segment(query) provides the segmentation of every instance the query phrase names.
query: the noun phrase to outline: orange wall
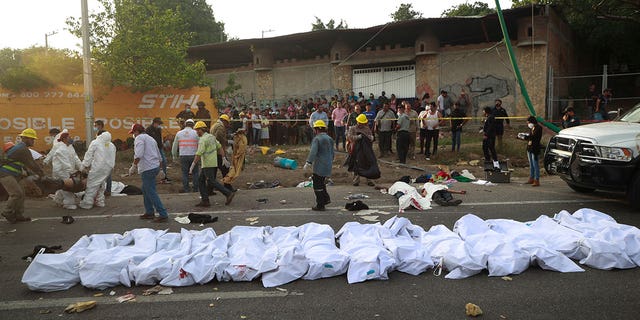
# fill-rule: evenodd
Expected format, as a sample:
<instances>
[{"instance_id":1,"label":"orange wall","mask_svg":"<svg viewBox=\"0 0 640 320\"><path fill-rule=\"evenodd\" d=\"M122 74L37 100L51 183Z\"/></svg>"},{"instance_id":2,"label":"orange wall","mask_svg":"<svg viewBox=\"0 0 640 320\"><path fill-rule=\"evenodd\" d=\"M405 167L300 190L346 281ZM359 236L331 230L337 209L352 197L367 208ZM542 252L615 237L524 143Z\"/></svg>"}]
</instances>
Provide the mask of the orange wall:
<instances>
[{"instance_id":1,"label":"orange wall","mask_svg":"<svg viewBox=\"0 0 640 320\"><path fill-rule=\"evenodd\" d=\"M44 150L50 147L52 140L48 135L49 128L67 128L73 137L85 140L85 118L83 92L83 86L61 86L56 88L29 91L14 93L0 87L0 138L3 143L7 141L15 141L22 130L29 127L36 130L39 138L35 145L35 150ZM104 120L105 128L111 133L114 139L125 139L130 136L128 131L133 123L137 122L142 123L145 127L151 123L152 118L161 117L164 122L163 135L173 134L180 129L174 117L183 109L185 104L190 103L195 114L198 108L194 105L199 101L203 101L214 119L217 118L217 111L210 96L210 91L208 87L185 89L177 89L157 90L141 93L133 93L122 87L117 87L106 93L95 92L94 102L94 118Z\"/></svg>"}]
</instances>

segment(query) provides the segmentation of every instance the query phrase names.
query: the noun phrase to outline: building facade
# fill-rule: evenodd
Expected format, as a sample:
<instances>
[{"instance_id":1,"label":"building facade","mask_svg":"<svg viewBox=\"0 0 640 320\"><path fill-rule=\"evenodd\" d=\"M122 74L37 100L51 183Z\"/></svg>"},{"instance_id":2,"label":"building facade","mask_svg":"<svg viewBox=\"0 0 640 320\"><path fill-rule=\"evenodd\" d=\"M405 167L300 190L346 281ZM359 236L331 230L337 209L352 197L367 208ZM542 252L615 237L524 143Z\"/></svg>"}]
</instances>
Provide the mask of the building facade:
<instances>
[{"instance_id":1,"label":"building facade","mask_svg":"<svg viewBox=\"0 0 640 320\"><path fill-rule=\"evenodd\" d=\"M224 89L231 76L241 88L232 95L218 97L218 105L235 104L248 104L255 99L260 106L295 99L305 99L362 92L366 98L372 93L377 98L384 90L388 96L395 94L399 99L421 97L427 92L433 101L441 90L446 90L455 101L463 90L470 95L473 107L471 115L479 115L482 107L494 104L495 99L501 99L509 113L515 115L528 115L505 46L497 14L478 17L431 18L391 23L364 29L324 30L263 39L250 39L190 47L189 58L205 60L208 74L214 81L214 92ZM551 111L547 106L550 68L565 75L571 71L574 52L572 36L568 25L550 5L505 10L504 14L510 39L526 86L537 114L544 116Z\"/></svg>"}]
</instances>

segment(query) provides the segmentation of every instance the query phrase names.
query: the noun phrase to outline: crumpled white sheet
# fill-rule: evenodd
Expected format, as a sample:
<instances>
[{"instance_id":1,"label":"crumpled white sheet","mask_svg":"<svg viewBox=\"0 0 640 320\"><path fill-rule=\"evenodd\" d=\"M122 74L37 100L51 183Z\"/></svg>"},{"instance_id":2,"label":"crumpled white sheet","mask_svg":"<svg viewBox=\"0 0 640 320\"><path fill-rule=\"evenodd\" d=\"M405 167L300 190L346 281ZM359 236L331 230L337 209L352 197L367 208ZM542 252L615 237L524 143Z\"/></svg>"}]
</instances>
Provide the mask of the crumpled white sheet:
<instances>
[{"instance_id":1,"label":"crumpled white sheet","mask_svg":"<svg viewBox=\"0 0 640 320\"><path fill-rule=\"evenodd\" d=\"M229 232L229 245L227 249L227 253L230 261L225 273L234 281L251 281L262 273L276 269L278 266L276 262L278 253L278 248L272 240L269 231L270 227L235 226Z\"/></svg>"},{"instance_id":2,"label":"crumpled white sheet","mask_svg":"<svg viewBox=\"0 0 640 320\"><path fill-rule=\"evenodd\" d=\"M419 210L424 210L431 209L431 197L424 197L418 192L416 188L404 182L400 181L396 181L388 190L388 194L394 195L398 192L402 192L404 194L398 199L399 211L401 212L411 206Z\"/></svg>"},{"instance_id":3,"label":"crumpled white sheet","mask_svg":"<svg viewBox=\"0 0 640 320\"><path fill-rule=\"evenodd\" d=\"M268 271L262 274L262 282L264 287L274 287L285 284L298 279L307 273L309 268L309 264L303 250L299 237L299 227L276 227L271 230L271 235L272 239L276 245L278 251L276 263L278 267L274 270Z\"/></svg>"},{"instance_id":4,"label":"crumpled white sheet","mask_svg":"<svg viewBox=\"0 0 640 320\"><path fill-rule=\"evenodd\" d=\"M585 270L581 268L565 255L558 251L550 248L545 240L540 237L533 229L524 223L508 219L491 219L485 221L491 230L504 236L504 240L513 244L527 253L532 264L538 265L542 269L561 272L582 272Z\"/></svg>"},{"instance_id":5,"label":"crumpled white sheet","mask_svg":"<svg viewBox=\"0 0 640 320\"><path fill-rule=\"evenodd\" d=\"M301 241L302 248L308 263L308 271L302 278L306 280L312 280L331 277L341 275L347 272L350 259L348 254L336 246L335 235L334 231L329 225L310 222L299 227L299 237Z\"/></svg>"},{"instance_id":6,"label":"crumpled white sheet","mask_svg":"<svg viewBox=\"0 0 640 320\"><path fill-rule=\"evenodd\" d=\"M393 255L397 261L396 270L413 275L418 275L433 267L433 261L428 251L424 248L420 242L420 236L423 229L412 224L407 218L394 216L382 225L389 231L387 232L381 232L382 240L384 245Z\"/></svg>"},{"instance_id":7,"label":"crumpled white sheet","mask_svg":"<svg viewBox=\"0 0 640 320\"><path fill-rule=\"evenodd\" d=\"M389 271L396 270L416 275L432 267L448 271L444 278L457 279L469 277L487 268L491 276L523 272L532 263L544 269L565 272L583 271L570 258L597 269L630 268L637 266L640 255L640 230L635 227L618 223L609 215L590 209L581 209L572 214L562 210L552 218L543 216L526 223L503 219L483 220L473 215L466 215L456 222L455 232L442 225L433 226L427 231L402 217L392 217L384 225L349 222L338 231L340 249L336 245L336 235L330 226L310 223L297 227L258 227L238 226L218 237L212 228L197 231L182 229L180 233L170 233L165 230L135 229L121 234L97 234L82 237L63 254L38 254L23 274L22 281L33 291L54 291L65 290L79 283L90 288L101 289L123 284L183 286L208 283L214 279L221 281L251 281L261 275L264 287L280 285L299 278L312 280L347 273L349 283L375 279L387 279Z\"/></svg>"},{"instance_id":8,"label":"crumpled white sheet","mask_svg":"<svg viewBox=\"0 0 640 320\"><path fill-rule=\"evenodd\" d=\"M374 224L362 224L355 222L347 222L336 234L342 250L346 251L351 257L347 273L347 279L349 284L376 279L384 280L388 279L388 272L392 271L396 261L392 254L384 246L380 233L381 229L386 229L378 223Z\"/></svg>"},{"instance_id":9,"label":"crumpled white sheet","mask_svg":"<svg viewBox=\"0 0 640 320\"><path fill-rule=\"evenodd\" d=\"M636 228L631 226L618 224L613 218L601 212L590 209L579 209L573 215L564 210L555 215L554 218L560 225L579 232L582 236L579 243L580 251L586 256L580 260L580 263L595 268L607 270L615 268L620 269L625 269L637 267L640 256L640 231ZM630 257L634 257L635 261Z\"/></svg>"},{"instance_id":10,"label":"crumpled white sheet","mask_svg":"<svg viewBox=\"0 0 640 320\"><path fill-rule=\"evenodd\" d=\"M439 267L450 272L444 277L448 279L461 279L469 277L479 273L486 268L486 259L483 261L481 256L477 256L470 252L462 239L455 233L443 225L436 225L431 227L428 231L421 234L420 238L421 243L430 254L432 259L438 268Z\"/></svg>"}]
</instances>

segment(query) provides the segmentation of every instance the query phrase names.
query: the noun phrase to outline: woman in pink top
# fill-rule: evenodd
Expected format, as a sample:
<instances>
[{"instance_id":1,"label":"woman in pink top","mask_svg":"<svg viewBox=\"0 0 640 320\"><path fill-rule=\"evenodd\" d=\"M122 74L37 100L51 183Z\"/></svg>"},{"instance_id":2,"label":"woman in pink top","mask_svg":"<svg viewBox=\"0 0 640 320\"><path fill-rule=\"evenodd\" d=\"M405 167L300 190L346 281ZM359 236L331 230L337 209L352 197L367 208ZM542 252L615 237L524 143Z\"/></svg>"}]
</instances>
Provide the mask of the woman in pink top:
<instances>
[{"instance_id":1,"label":"woman in pink top","mask_svg":"<svg viewBox=\"0 0 640 320\"><path fill-rule=\"evenodd\" d=\"M331 118L334 122L335 138L336 150L339 150L339 144L342 140L343 151L346 151L346 138L345 133L346 125L344 121L348 113L344 106L344 104L340 102L337 102L337 107L333 110L331 114Z\"/></svg>"}]
</instances>

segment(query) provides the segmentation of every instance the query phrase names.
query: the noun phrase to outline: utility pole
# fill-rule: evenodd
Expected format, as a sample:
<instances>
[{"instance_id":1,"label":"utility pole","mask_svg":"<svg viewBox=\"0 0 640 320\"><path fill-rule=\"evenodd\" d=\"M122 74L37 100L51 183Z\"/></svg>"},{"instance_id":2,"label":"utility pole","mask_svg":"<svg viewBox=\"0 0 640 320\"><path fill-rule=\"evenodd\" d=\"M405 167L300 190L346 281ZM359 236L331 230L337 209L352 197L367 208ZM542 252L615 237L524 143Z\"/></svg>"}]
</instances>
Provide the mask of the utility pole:
<instances>
[{"instance_id":1,"label":"utility pole","mask_svg":"<svg viewBox=\"0 0 640 320\"><path fill-rule=\"evenodd\" d=\"M86 139L85 141L87 149L93 137L93 123L94 115L93 92L92 79L91 54L89 36L89 28L88 9L87 0L81 0L82 20L82 24L81 28L82 32L83 48L83 69L84 91L85 115L85 127Z\"/></svg>"},{"instance_id":2,"label":"utility pole","mask_svg":"<svg viewBox=\"0 0 640 320\"><path fill-rule=\"evenodd\" d=\"M57 31L53 31L49 33L45 33L45 55L49 54L48 53L48 37L51 36L52 36L58 33Z\"/></svg>"},{"instance_id":3,"label":"utility pole","mask_svg":"<svg viewBox=\"0 0 640 320\"><path fill-rule=\"evenodd\" d=\"M267 29L269 30L263 30L261 31L262 35L262 38L264 38L264 34L266 33L276 31L272 29Z\"/></svg>"}]
</instances>

